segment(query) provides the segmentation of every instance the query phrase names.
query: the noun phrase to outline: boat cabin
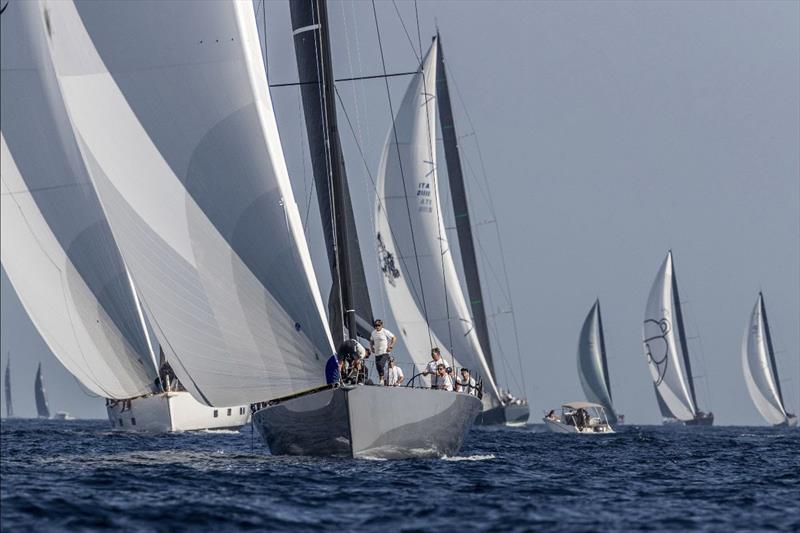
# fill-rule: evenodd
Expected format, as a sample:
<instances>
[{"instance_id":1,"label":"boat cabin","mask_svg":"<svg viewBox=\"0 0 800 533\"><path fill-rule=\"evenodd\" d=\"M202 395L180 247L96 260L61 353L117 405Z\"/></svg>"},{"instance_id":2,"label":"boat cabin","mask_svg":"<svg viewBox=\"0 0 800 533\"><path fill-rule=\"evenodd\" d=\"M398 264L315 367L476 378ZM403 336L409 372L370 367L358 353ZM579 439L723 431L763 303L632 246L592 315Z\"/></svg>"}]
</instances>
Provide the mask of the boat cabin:
<instances>
[{"instance_id":1,"label":"boat cabin","mask_svg":"<svg viewBox=\"0 0 800 533\"><path fill-rule=\"evenodd\" d=\"M556 415L554 410L544 417L544 421L549 430L556 432L575 433L613 433L614 431L609 423L603 405L587 402L573 402L562 405L560 415Z\"/></svg>"}]
</instances>

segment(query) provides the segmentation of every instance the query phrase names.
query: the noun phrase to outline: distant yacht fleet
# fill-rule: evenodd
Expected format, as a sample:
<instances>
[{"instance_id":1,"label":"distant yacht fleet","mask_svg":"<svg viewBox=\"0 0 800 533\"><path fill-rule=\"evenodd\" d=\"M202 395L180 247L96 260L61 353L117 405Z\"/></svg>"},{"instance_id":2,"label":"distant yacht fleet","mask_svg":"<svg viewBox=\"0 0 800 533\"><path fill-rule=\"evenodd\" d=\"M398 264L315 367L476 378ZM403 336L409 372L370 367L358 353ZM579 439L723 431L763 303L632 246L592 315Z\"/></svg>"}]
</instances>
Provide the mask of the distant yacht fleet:
<instances>
[{"instance_id":1,"label":"distant yacht fleet","mask_svg":"<svg viewBox=\"0 0 800 533\"><path fill-rule=\"evenodd\" d=\"M0 158L2 177L2 264L26 312L56 358L84 387L105 401L108 422L115 431L169 432L238 428L250 422L273 454L400 458L457 454L472 425L526 425L531 414L527 399L499 381L500 338L483 298L496 295L481 275L478 240L472 220L441 37L437 32L425 51L419 38L418 67L414 73L383 73L368 78L384 78L390 120L373 184L371 218L377 263L364 260L351 198L338 114L344 109L336 88L327 7L325 0L290 0L290 18L298 77L300 91L305 129L322 227L308 228L295 199L270 91L256 17L252 1L195 3L188 17L184 5L163 1L142 9L134 3L66 2L14 2L3 12ZM642 343L664 424L711 426L715 416L699 407L671 250L656 275L645 309ZM566 403L543 418L549 430L562 433L611 434L624 417L614 405L599 298L592 306L578 335L577 372L586 400ZM763 297L760 293L741 347L745 381L758 411L774 426L797 426L797 416L786 412ZM382 379L391 348L364 348L376 319L371 301L380 290L405 351L401 363L412 371L400 384ZM322 231L332 284L325 299L307 241L309 231ZM39 418L51 418L40 363L35 378L34 397ZM393 103L388 78L409 75L402 101ZM6 415L13 418L9 361L4 372ZM439 171L447 169L451 205L441 201ZM449 239L446 212L451 212L457 238ZM438 164L437 117L445 164ZM370 272L381 279L378 290L369 287Z\"/></svg>"}]
</instances>

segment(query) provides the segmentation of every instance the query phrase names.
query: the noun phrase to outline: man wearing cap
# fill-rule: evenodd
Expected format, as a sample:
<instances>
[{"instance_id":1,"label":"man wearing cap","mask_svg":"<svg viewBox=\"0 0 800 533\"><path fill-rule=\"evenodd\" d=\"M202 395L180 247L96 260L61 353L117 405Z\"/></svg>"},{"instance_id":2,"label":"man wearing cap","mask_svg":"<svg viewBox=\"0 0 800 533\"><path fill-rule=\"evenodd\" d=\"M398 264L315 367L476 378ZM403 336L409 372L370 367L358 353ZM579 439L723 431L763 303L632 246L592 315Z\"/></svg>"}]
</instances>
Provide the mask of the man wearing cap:
<instances>
[{"instance_id":1,"label":"man wearing cap","mask_svg":"<svg viewBox=\"0 0 800 533\"><path fill-rule=\"evenodd\" d=\"M375 363L378 374L378 379L380 384L384 384L384 377L386 361L396 342L395 335L383 327L382 320L377 319L373 322L375 328L371 334L370 339L370 351L376 355L375 359Z\"/></svg>"},{"instance_id":2,"label":"man wearing cap","mask_svg":"<svg viewBox=\"0 0 800 533\"><path fill-rule=\"evenodd\" d=\"M400 386L404 380L404 375L400 367L396 366L395 359L393 356L389 356L388 360L387 379L387 386Z\"/></svg>"}]
</instances>

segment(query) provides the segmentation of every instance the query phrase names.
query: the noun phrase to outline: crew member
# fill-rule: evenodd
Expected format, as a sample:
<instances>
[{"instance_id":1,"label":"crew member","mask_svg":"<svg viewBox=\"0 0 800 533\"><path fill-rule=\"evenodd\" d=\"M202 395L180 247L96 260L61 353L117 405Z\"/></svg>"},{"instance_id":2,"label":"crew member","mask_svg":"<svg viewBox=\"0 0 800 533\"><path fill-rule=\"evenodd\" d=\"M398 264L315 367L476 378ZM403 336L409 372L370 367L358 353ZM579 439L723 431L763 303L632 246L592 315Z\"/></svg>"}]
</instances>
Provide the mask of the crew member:
<instances>
[{"instance_id":1,"label":"crew member","mask_svg":"<svg viewBox=\"0 0 800 533\"><path fill-rule=\"evenodd\" d=\"M477 395L476 382L471 376L469 370L466 368L461 368L461 376L456 379L457 387L458 391L473 395Z\"/></svg>"},{"instance_id":2,"label":"crew member","mask_svg":"<svg viewBox=\"0 0 800 533\"><path fill-rule=\"evenodd\" d=\"M374 329L371 334L370 339L370 351L376 355L375 359L375 363L378 374L379 384L384 384L384 377L386 362L389 355L393 349L397 339L395 335L383 327L383 321L377 318L374 322Z\"/></svg>"},{"instance_id":3,"label":"crew member","mask_svg":"<svg viewBox=\"0 0 800 533\"><path fill-rule=\"evenodd\" d=\"M396 365L395 359L393 356L389 356L388 360L387 379L387 386L400 386L404 380L404 375L402 369Z\"/></svg>"}]
</instances>

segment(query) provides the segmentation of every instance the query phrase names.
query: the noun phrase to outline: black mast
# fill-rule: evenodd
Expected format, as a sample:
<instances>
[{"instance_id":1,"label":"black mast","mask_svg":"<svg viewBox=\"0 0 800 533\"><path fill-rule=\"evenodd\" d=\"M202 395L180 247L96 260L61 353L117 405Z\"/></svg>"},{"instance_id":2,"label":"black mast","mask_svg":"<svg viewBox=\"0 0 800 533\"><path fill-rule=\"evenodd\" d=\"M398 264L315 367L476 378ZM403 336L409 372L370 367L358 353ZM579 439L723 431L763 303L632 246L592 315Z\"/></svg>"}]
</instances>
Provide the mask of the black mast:
<instances>
[{"instance_id":1,"label":"black mast","mask_svg":"<svg viewBox=\"0 0 800 533\"><path fill-rule=\"evenodd\" d=\"M291 0L290 4L294 41L305 120L319 206L326 242L333 283L329 300L329 318L334 341L337 346L343 341L344 329L348 338L355 338L359 332L364 336L368 335L372 321L372 313L360 251L339 136L336 114L336 96L332 64L326 0Z\"/></svg>"},{"instance_id":2,"label":"black mast","mask_svg":"<svg viewBox=\"0 0 800 533\"><path fill-rule=\"evenodd\" d=\"M491 346L485 309L482 297L482 292L465 187L458 146L458 142L455 128L440 36L437 31L437 63L436 78L439 116L443 138L444 149L459 245L472 313L479 342L483 350L490 371L495 375Z\"/></svg>"},{"instance_id":3,"label":"black mast","mask_svg":"<svg viewBox=\"0 0 800 533\"><path fill-rule=\"evenodd\" d=\"M764 301L763 294L759 291L759 297L761 309L761 313L764 321L764 327L770 361L770 368L777 390L779 401L783 408L784 404L778 372L774 352Z\"/></svg>"},{"instance_id":4,"label":"black mast","mask_svg":"<svg viewBox=\"0 0 800 533\"><path fill-rule=\"evenodd\" d=\"M674 261L670 249L669 253L672 264L672 278L671 276L673 299L675 304L677 324L680 342L687 374L687 379L689 384L692 401L696 410L699 409L697 403L694 384L694 380L692 372L684 326L677 281L675 273Z\"/></svg>"}]
</instances>

